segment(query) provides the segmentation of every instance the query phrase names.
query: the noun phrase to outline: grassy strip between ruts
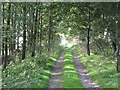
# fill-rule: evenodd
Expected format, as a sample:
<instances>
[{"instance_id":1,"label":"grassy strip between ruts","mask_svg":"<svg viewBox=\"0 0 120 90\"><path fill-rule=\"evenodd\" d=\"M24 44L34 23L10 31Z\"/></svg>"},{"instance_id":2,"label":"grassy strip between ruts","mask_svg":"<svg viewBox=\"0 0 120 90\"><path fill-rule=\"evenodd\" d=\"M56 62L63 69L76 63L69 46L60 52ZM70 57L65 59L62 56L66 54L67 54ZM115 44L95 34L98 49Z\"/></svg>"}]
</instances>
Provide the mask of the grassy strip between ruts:
<instances>
[{"instance_id":1,"label":"grassy strip between ruts","mask_svg":"<svg viewBox=\"0 0 120 90\"><path fill-rule=\"evenodd\" d=\"M81 53L81 52L78 51L78 49L74 49L78 54L79 57L81 61L85 67L87 69L88 73L94 82L101 86L103 88L117 88L118 86L119 81L117 77L118 77L118 74L115 70L115 61L110 59L111 58L100 55L96 55L92 54L89 56L86 55Z\"/></svg>"},{"instance_id":2,"label":"grassy strip between ruts","mask_svg":"<svg viewBox=\"0 0 120 90\"><path fill-rule=\"evenodd\" d=\"M63 85L64 83L64 88L84 88L81 82L80 83L80 79L77 73L73 59L72 52L71 50L67 48L66 51L64 61L64 69L63 74L64 78L63 81L64 79Z\"/></svg>"}]
</instances>

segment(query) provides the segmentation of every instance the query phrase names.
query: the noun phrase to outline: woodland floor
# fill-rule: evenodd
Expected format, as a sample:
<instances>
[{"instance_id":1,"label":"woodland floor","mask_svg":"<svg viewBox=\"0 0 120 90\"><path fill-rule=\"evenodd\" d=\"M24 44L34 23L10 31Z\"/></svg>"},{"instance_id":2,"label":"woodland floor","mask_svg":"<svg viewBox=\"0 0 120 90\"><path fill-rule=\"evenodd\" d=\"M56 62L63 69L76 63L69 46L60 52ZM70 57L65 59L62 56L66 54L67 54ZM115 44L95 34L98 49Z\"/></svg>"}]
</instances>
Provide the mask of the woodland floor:
<instances>
[{"instance_id":1,"label":"woodland floor","mask_svg":"<svg viewBox=\"0 0 120 90\"><path fill-rule=\"evenodd\" d=\"M49 80L48 87L46 88L64 88L63 82L64 80L63 76L64 78L63 72L64 64L63 66L64 58L66 50L64 50L59 58L56 62L55 67L54 65L53 69L51 73L51 76ZM97 85L92 81L83 65L79 59L74 51L72 51L72 55L74 63L77 73L77 74L80 79L81 84L82 82L83 87L88 89L89 90L89 88L95 88L93 89L97 88L101 89L99 85ZM69 82L72 83L74 82Z\"/></svg>"}]
</instances>

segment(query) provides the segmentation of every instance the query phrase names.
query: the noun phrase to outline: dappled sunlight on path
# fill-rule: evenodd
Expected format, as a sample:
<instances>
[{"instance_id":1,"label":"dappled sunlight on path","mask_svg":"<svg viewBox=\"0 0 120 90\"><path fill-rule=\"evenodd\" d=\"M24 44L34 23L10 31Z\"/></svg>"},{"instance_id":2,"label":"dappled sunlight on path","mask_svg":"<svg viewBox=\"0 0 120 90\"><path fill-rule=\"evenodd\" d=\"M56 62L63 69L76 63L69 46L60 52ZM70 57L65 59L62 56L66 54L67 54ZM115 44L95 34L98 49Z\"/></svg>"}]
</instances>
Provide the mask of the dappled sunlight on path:
<instances>
[{"instance_id":1,"label":"dappled sunlight on path","mask_svg":"<svg viewBox=\"0 0 120 90\"><path fill-rule=\"evenodd\" d=\"M77 82L73 82L77 80L79 83L79 81L82 82L81 86L83 83L84 88L88 89L86 90L94 89L98 89L102 90L102 88L98 85L93 82L87 73L86 69L84 69L84 67L77 56L75 52L73 50L73 55L72 57L72 54L71 54L66 53L65 55L65 50L64 50L59 58L56 62L55 67L54 65L53 69L51 73L51 76L49 80L49 83L47 89L49 88L53 89L51 88L64 88L64 85L62 84L67 84L65 85L69 87L67 88L72 87L74 86L68 86L70 85L74 85L71 83L75 83ZM71 57L72 59L73 56L74 61L74 62L73 64ZM64 83L63 81L65 81L64 79L68 80L67 81L67 82ZM64 66L64 76L63 73L63 64ZM75 62L76 69L73 67L74 65ZM76 75L78 75L78 77L77 79L77 76L75 78L75 74ZM80 81L78 78L82 79ZM63 62L64 60L64 64ZM76 71L77 69L77 73ZM64 58L65 57L67 58ZM68 79L69 78L71 79Z\"/></svg>"}]
</instances>

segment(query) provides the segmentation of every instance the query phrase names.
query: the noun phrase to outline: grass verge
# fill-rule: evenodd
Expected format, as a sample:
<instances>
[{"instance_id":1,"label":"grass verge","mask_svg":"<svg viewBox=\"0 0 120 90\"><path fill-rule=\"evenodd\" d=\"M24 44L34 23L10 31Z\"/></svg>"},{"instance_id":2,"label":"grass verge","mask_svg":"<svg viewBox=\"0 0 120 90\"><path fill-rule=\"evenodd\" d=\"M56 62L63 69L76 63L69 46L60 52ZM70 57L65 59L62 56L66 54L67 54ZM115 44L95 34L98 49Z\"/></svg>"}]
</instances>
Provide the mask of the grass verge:
<instances>
[{"instance_id":1,"label":"grass verge","mask_svg":"<svg viewBox=\"0 0 120 90\"><path fill-rule=\"evenodd\" d=\"M21 62L19 61L15 63L17 64L11 63L3 72L2 77L3 81L2 86L4 88L45 88L47 86L49 78L50 78L50 73L57 59L62 51L62 48L60 48L55 54L49 57L44 57L46 56L42 57L38 56L36 57L26 59Z\"/></svg>"},{"instance_id":2,"label":"grass verge","mask_svg":"<svg viewBox=\"0 0 120 90\"><path fill-rule=\"evenodd\" d=\"M81 61L85 67L87 69L88 73L94 82L99 85L103 88L118 88L118 82L119 82L118 78L118 74L115 70L115 61L110 59L109 56L107 57L101 55L97 55L91 54L93 55L88 56L78 51L78 49L75 49L75 50L78 54L79 57Z\"/></svg>"}]
</instances>

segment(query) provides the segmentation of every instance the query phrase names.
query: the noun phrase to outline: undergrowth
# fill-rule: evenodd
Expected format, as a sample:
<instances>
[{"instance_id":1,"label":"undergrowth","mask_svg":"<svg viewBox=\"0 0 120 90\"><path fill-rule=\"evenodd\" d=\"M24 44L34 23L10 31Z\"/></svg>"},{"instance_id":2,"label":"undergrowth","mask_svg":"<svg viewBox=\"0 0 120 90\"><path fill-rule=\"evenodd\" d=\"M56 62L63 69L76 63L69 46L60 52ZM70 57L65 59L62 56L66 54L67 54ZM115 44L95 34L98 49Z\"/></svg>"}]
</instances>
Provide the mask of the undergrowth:
<instances>
[{"instance_id":1,"label":"undergrowth","mask_svg":"<svg viewBox=\"0 0 120 90\"><path fill-rule=\"evenodd\" d=\"M17 61L16 64L12 63L10 63L10 64L3 72L2 76L3 82L1 83L3 83L2 87L5 88L45 88L47 86L50 75L50 73L56 61L56 60L59 56L62 51L62 47L60 47L59 50L57 50L55 54L50 56L50 57L37 56L32 58L28 58L21 61Z\"/></svg>"},{"instance_id":2,"label":"undergrowth","mask_svg":"<svg viewBox=\"0 0 120 90\"><path fill-rule=\"evenodd\" d=\"M88 73L92 79L92 80L103 88L117 88L118 86L118 82L119 82L118 78L118 74L115 69L116 69L115 66L116 68L115 60L110 57L112 56L105 56L101 54L96 55L92 53L90 56L85 55L87 54L81 53L81 52L78 48L74 46L74 48L73 48L77 53L81 61L85 67L87 69Z\"/></svg>"}]
</instances>

